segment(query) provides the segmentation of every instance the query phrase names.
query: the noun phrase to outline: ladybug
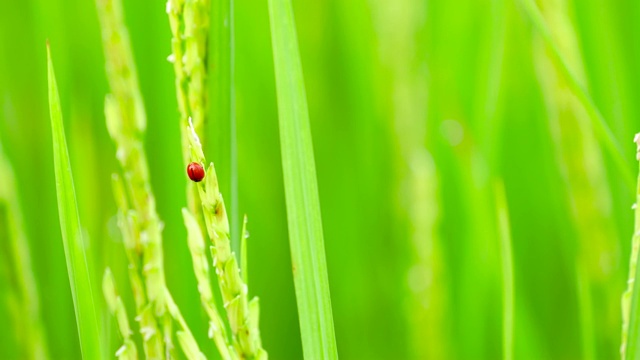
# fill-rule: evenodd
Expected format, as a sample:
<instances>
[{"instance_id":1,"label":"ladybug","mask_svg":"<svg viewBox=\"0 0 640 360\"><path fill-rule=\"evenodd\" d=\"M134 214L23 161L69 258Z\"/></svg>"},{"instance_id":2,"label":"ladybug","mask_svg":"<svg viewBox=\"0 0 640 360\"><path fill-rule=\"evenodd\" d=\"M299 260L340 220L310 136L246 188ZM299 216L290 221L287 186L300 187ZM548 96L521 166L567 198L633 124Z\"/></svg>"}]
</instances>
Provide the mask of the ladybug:
<instances>
[{"instance_id":1,"label":"ladybug","mask_svg":"<svg viewBox=\"0 0 640 360\"><path fill-rule=\"evenodd\" d=\"M196 162L191 162L187 167L187 173L190 179L195 182L199 182L202 181L205 176L205 171L202 165Z\"/></svg>"}]
</instances>

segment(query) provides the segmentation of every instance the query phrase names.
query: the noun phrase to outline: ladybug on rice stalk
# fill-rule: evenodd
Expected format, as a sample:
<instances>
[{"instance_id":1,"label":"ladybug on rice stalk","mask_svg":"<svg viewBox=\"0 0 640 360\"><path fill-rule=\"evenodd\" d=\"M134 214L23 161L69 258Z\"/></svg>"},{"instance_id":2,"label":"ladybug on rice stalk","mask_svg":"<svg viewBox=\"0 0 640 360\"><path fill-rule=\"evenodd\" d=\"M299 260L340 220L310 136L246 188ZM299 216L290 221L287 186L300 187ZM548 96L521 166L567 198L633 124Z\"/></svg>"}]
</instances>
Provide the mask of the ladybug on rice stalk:
<instances>
[{"instance_id":1,"label":"ladybug on rice stalk","mask_svg":"<svg viewBox=\"0 0 640 360\"><path fill-rule=\"evenodd\" d=\"M202 181L205 176L205 171L202 165L196 162L191 162L187 167L187 173L190 179L195 182L199 182Z\"/></svg>"}]
</instances>

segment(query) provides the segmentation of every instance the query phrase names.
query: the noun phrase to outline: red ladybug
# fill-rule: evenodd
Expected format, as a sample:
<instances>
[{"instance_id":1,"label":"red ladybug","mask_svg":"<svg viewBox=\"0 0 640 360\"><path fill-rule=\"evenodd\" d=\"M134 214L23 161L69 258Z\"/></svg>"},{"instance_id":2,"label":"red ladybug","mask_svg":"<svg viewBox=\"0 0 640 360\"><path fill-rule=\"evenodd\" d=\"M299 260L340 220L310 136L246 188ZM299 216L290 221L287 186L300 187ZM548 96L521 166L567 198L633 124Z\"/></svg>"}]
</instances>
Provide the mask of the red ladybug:
<instances>
[{"instance_id":1,"label":"red ladybug","mask_svg":"<svg viewBox=\"0 0 640 360\"><path fill-rule=\"evenodd\" d=\"M191 162L187 167L187 173L190 179L195 182L199 182L202 181L205 176L205 171L203 167L203 166L196 162Z\"/></svg>"}]
</instances>

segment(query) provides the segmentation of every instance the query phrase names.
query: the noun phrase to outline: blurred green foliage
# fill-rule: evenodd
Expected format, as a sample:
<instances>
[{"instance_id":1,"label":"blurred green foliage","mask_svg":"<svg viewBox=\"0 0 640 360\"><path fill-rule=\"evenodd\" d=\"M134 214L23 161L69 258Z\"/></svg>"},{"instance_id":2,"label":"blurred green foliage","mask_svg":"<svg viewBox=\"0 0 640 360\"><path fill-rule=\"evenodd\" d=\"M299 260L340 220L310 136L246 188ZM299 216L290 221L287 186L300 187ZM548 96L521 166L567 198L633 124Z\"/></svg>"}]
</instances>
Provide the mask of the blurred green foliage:
<instances>
[{"instance_id":1,"label":"blurred green foliage","mask_svg":"<svg viewBox=\"0 0 640 360\"><path fill-rule=\"evenodd\" d=\"M618 357L621 324L620 297L625 287L632 230L633 195L594 132L590 119L518 1L330 0L312 2L296 0L294 6L312 127L337 343L343 359L498 358L502 352L502 265L494 189L497 181L504 184L512 236L514 296L514 359ZM45 39L51 40L81 218L91 254L96 285L107 265L111 267L129 309L133 309L110 182L111 174L118 169L105 124L103 108L107 85L95 3L78 0L3 1L0 7L0 141L14 169L51 358L79 359L80 351L58 220L47 100ZM240 212L249 214L250 292L261 297L261 339L273 359L299 359L302 355L289 255L267 0L235 2L235 72ZM125 12L148 116L147 149L158 210L163 223L167 283L203 350L212 357L216 349L206 337L206 319L200 307L180 209L186 204L173 70L166 58L170 53L170 32L164 2L125 1ZM633 134L640 129L640 2L628 0L541 0L537 1L554 39L622 146L627 167L635 172ZM0 275L0 358L13 359L17 352L9 304L10 280L4 268ZM215 144L205 154L216 163L225 195L229 186L229 152L213 151ZM105 312L101 321L113 352L119 344L114 320ZM212 120L209 139L225 138L216 129L225 127Z\"/></svg>"}]
</instances>

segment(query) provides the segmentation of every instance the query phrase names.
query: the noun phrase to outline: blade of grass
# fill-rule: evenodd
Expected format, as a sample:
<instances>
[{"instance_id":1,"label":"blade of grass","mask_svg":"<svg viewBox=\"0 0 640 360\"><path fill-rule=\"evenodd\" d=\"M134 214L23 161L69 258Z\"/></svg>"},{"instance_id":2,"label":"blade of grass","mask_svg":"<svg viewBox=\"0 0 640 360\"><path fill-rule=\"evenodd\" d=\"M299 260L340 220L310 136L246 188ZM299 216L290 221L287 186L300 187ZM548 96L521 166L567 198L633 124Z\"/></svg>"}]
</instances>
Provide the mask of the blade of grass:
<instances>
[{"instance_id":1,"label":"blade of grass","mask_svg":"<svg viewBox=\"0 0 640 360\"><path fill-rule=\"evenodd\" d=\"M632 240L632 246L629 272L628 287L622 298L623 328L621 350L622 359L640 359L639 343L640 329L640 316L638 307L640 306L640 287L635 285L635 279L640 278L640 267L637 266L639 254L640 242L640 209L637 205L640 201L640 173L639 171L636 193L636 200L634 208L635 214L635 219L634 230ZM640 154L640 134L636 134L635 141L638 147L638 154Z\"/></svg>"},{"instance_id":2,"label":"blade of grass","mask_svg":"<svg viewBox=\"0 0 640 360\"><path fill-rule=\"evenodd\" d=\"M513 257L512 253L510 224L506 196L503 184L499 182L495 187L497 216L498 220L501 247L502 269L503 293L503 358L505 360L509 360L513 359L514 352L514 312L515 308L514 297Z\"/></svg>"},{"instance_id":3,"label":"blade of grass","mask_svg":"<svg viewBox=\"0 0 640 360\"><path fill-rule=\"evenodd\" d=\"M334 330L329 285L326 263L320 206L306 96L300 59L292 5L290 0L269 0L269 8L279 116L281 151L294 282L297 300L304 356L308 359L338 359Z\"/></svg>"},{"instance_id":4,"label":"blade of grass","mask_svg":"<svg viewBox=\"0 0 640 360\"><path fill-rule=\"evenodd\" d=\"M633 180L633 176L629 168L623 151L615 136L607 124L602 114L583 85L579 80L562 53L558 44L554 39L549 28L546 23L542 14L533 0L520 0L520 3L535 28L551 51L553 59L566 79L569 86L588 114L594 128L596 135L610 154L624 181L630 190L634 189Z\"/></svg>"},{"instance_id":5,"label":"blade of grass","mask_svg":"<svg viewBox=\"0 0 640 360\"><path fill-rule=\"evenodd\" d=\"M82 354L84 359L100 359L102 355L96 312L97 307L93 295L89 271L84 246L71 169L64 131L60 102L49 45L47 43L48 71L48 90L53 142L54 163L59 214L63 240L64 249L75 312Z\"/></svg>"},{"instance_id":6,"label":"blade of grass","mask_svg":"<svg viewBox=\"0 0 640 360\"><path fill-rule=\"evenodd\" d=\"M591 295L591 286L587 271L587 267L583 261L578 260L576 263L576 282L578 301L578 307L580 324L582 355L582 360L590 360L597 359L596 355L597 351L596 350L597 338L594 332L594 324L593 307Z\"/></svg>"},{"instance_id":7,"label":"blade of grass","mask_svg":"<svg viewBox=\"0 0 640 360\"><path fill-rule=\"evenodd\" d=\"M538 46L534 47L534 56L539 82L542 90L553 148L571 208L570 213L579 241L570 240L564 244L575 248L568 253L575 271L572 276L575 281L582 359L587 360L600 357L605 359L612 356L601 353L608 347L601 345L605 342L595 340L613 332L606 330L609 320L600 315L606 312L594 312L594 300L597 307L607 306L616 307L618 303L617 287L610 291L611 287L601 287L611 281L598 281L593 276L593 264L605 254L615 252L614 243L610 241L617 237L609 221L613 216L608 215L604 205L611 199L610 186L608 182L601 143L593 130L592 119L584 110L584 106L576 96L565 73L560 70L553 55L549 56L549 47L540 41ZM587 77L583 75L585 60L579 50L578 34L571 28L571 19L567 12L568 5L556 0L543 0L545 15L554 20L547 25L551 32L564 34L556 39L563 50L563 56L569 68L573 69L577 82L584 82ZM605 297L596 296L592 294L609 294Z\"/></svg>"},{"instance_id":8,"label":"blade of grass","mask_svg":"<svg viewBox=\"0 0 640 360\"><path fill-rule=\"evenodd\" d=\"M22 217L22 212L17 194L16 180L11 165L4 154L2 144L0 140L0 250L4 256L0 258L6 265L9 272L9 277L13 279L10 292L15 296L16 302L19 307L12 314L13 326L12 331L21 341L20 356L32 359L45 359L49 358L46 338L42 321L42 313L39 298L39 292L34 275L31 256L32 250L29 246ZM0 354L7 354L1 351Z\"/></svg>"}]
</instances>

